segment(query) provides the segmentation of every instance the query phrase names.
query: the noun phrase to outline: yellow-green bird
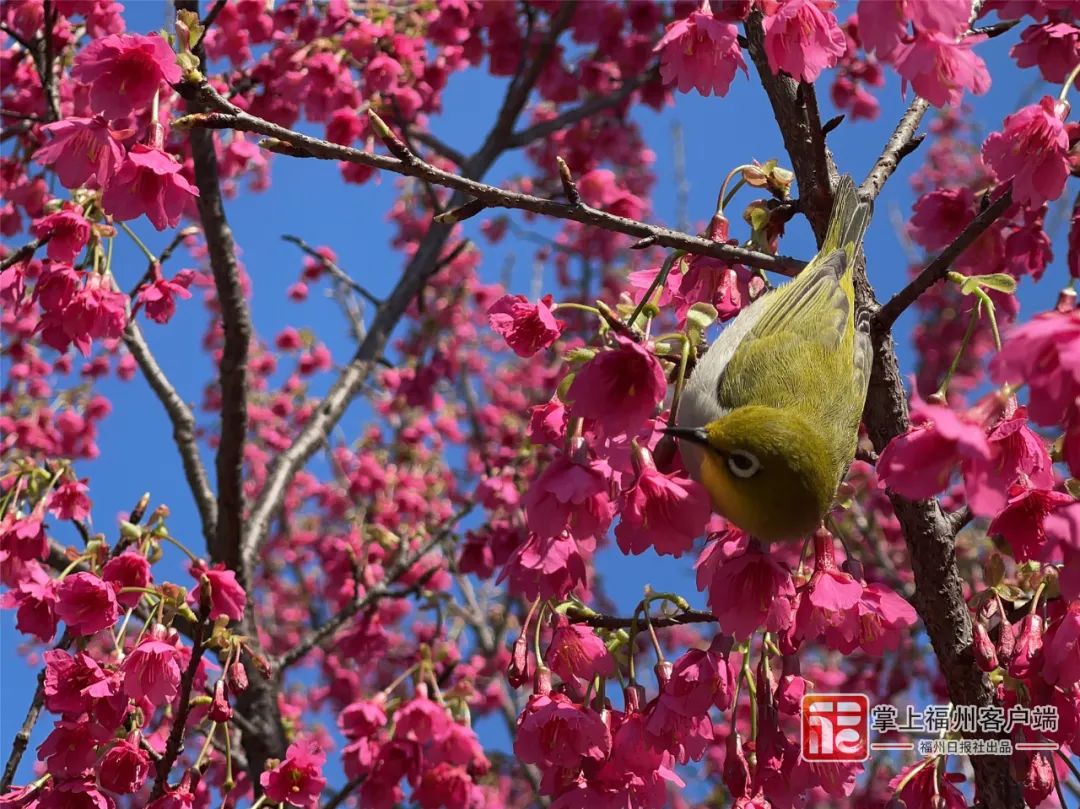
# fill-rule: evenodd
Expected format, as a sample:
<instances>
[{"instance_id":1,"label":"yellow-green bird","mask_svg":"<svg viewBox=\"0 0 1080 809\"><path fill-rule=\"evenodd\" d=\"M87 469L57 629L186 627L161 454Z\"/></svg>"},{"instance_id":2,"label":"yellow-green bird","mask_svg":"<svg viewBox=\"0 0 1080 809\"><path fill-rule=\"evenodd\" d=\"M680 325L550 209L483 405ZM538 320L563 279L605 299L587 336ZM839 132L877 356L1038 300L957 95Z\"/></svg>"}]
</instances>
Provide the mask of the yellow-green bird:
<instances>
[{"instance_id":1,"label":"yellow-green bird","mask_svg":"<svg viewBox=\"0 0 1080 809\"><path fill-rule=\"evenodd\" d=\"M700 360L687 383L676 418L677 426L666 431L678 438L682 457L690 473L708 489L716 511L751 535L765 541L800 538L816 530L834 502L835 493L854 456L872 361L868 314L856 311L852 274L872 209L858 198L852 178L844 176L837 186L827 234L819 254L790 282L767 293L743 310L723 331Z\"/></svg>"}]
</instances>

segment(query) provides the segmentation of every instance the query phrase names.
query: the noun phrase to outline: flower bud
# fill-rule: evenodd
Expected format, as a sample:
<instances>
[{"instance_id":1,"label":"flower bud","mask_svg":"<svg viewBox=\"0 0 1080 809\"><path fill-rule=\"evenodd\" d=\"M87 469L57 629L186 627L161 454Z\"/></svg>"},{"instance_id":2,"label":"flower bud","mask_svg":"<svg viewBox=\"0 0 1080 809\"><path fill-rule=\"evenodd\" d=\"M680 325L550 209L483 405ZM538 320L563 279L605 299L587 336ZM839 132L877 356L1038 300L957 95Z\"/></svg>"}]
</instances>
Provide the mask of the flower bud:
<instances>
[{"instance_id":1,"label":"flower bud","mask_svg":"<svg viewBox=\"0 0 1080 809\"><path fill-rule=\"evenodd\" d=\"M215 722L228 722L232 717L232 710L226 695L225 684L224 679L220 679L215 683L213 696L208 713L209 718Z\"/></svg>"},{"instance_id":2,"label":"flower bud","mask_svg":"<svg viewBox=\"0 0 1080 809\"><path fill-rule=\"evenodd\" d=\"M1029 806L1036 807L1049 797L1054 787L1054 777L1052 766L1045 755L1037 753L1033 755L1024 780L1023 793L1025 803Z\"/></svg>"},{"instance_id":3,"label":"flower bud","mask_svg":"<svg viewBox=\"0 0 1080 809\"><path fill-rule=\"evenodd\" d=\"M1015 650L1016 635L1013 626L1004 616L999 629L999 635L997 651L999 661L1007 661L1011 660Z\"/></svg>"},{"instance_id":4,"label":"flower bud","mask_svg":"<svg viewBox=\"0 0 1080 809\"><path fill-rule=\"evenodd\" d=\"M245 666L238 661L231 664L228 668L226 674L227 684L230 690L234 693L242 693L248 688L248 679Z\"/></svg>"},{"instance_id":5,"label":"flower bud","mask_svg":"<svg viewBox=\"0 0 1080 809\"><path fill-rule=\"evenodd\" d=\"M552 689L552 681L551 670L542 664L537 667L534 678L534 694L546 695L550 693Z\"/></svg>"},{"instance_id":6,"label":"flower bud","mask_svg":"<svg viewBox=\"0 0 1080 809\"><path fill-rule=\"evenodd\" d=\"M660 661L654 666L654 670L658 684L661 690L665 687L671 678L673 667L671 663L667 661Z\"/></svg>"},{"instance_id":7,"label":"flower bud","mask_svg":"<svg viewBox=\"0 0 1080 809\"><path fill-rule=\"evenodd\" d=\"M998 668L998 659L994 645L985 626L979 621L974 621L973 626L973 635L972 646L975 659L979 668L986 672L990 672Z\"/></svg>"},{"instance_id":8,"label":"flower bud","mask_svg":"<svg viewBox=\"0 0 1080 809\"><path fill-rule=\"evenodd\" d=\"M1015 678L1020 679L1027 677L1035 670L1041 652L1043 640L1042 636L1043 620L1038 614L1030 613L1024 617L1021 623L1017 638L1015 652L1009 665L1009 674Z\"/></svg>"},{"instance_id":9,"label":"flower bud","mask_svg":"<svg viewBox=\"0 0 1080 809\"><path fill-rule=\"evenodd\" d=\"M640 712L642 707L646 701L645 689L639 685L635 684L626 687L624 690L624 696L625 712L628 714Z\"/></svg>"},{"instance_id":10,"label":"flower bud","mask_svg":"<svg viewBox=\"0 0 1080 809\"><path fill-rule=\"evenodd\" d=\"M741 737L737 730L733 730L727 738L726 751L722 775L724 783L733 798L738 799L748 797L750 780L749 766L742 747Z\"/></svg>"},{"instance_id":11,"label":"flower bud","mask_svg":"<svg viewBox=\"0 0 1080 809\"><path fill-rule=\"evenodd\" d=\"M525 632L523 631L513 645L511 659L507 669L507 678L512 687L517 688L521 687L529 678L528 640Z\"/></svg>"}]
</instances>

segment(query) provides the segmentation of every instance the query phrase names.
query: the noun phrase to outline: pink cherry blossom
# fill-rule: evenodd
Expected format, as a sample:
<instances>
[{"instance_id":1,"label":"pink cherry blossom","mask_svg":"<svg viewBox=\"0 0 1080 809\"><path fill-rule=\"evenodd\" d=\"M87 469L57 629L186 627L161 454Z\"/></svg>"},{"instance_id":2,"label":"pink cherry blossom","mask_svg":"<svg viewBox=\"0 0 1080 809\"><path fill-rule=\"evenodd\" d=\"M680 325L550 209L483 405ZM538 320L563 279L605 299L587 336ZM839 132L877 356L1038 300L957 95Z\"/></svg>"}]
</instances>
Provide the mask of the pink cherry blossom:
<instances>
[{"instance_id":1,"label":"pink cherry blossom","mask_svg":"<svg viewBox=\"0 0 1080 809\"><path fill-rule=\"evenodd\" d=\"M1003 132L994 132L986 139L982 149L983 158L994 170L1001 181L1012 180L1013 198L1024 205L1037 206L1061 196L1069 171L1068 159L1069 141L1056 101L1047 95L1036 104L1028 105L1005 119Z\"/></svg>"},{"instance_id":2,"label":"pink cherry blossom","mask_svg":"<svg viewBox=\"0 0 1080 809\"><path fill-rule=\"evenodd\" d=\"M72 78L90 86L90 102L95 111L109 119L122 118L148 105L164 83L174 84L180 81L181 72L171 47L160 35L147 36L122 34L96 39L79 53L71 70Z\"/></svg>"},{"instance_id":3,"label":"pink cherry blossom","mask_svg":"<svg viewBox=\"0 0 1080 809\"><path fill-rule=\"evenodd\" d=\"M556 624L545 660L549 667L565 681L576 679L587 682L597 676L612 677L615 671L614 659L602 640L589 627L570 623L562 616L557 616Z\"/></svg>"},{"instance_id":4,"label":"pink cherry blossom","mask_svg":"<svg viewBox=\"0 0 1080 809\"><path fill-rule=\"evenodd\" d=\"M1019 408L1014 414L998 422L987 434L991 455L989 462L965 461L963 467L969 506L976 515L993 516L1002 510L1008 501L1010 486L1017 481L1025 481L1034 488L1048 489L1053 487L1052 461L1043 439L1027 425L1027 408Z\"/></svg>"},{"instance_id":5,"label":"pink cherry blossom","mask_svg":"<svg viewBox=\"0 0 1080 809\"><path fill-rule=\"evenodd\" d=\"M139 289L133 309L137 310L140 306L144 307L147 317L160 324L167 323L176 311L175 298L189 299L191 295L187 288L194 279L194 273L189 270L182 270L171 280L165 279L158 269L155 277Z\"/></svg>"},{"instance_id":6,"label":"pink cherry blossom","mask_svg":"<svg viewBox=\"0 0 1080 809\"><path fill-rule=\"evenodd\" d=\"M63 650L55 649L45 652L45 678L44 683L45 705L52 713L75 715L88 713L94 700L112 697L118 691L115 679L103 670L93 658L81 651L74 656Z\"/></svg>"},{"instance_id":7,"label":"pink cherry blossom","mask_svg":"<svg viewBox=\"0 0 1080 809\"><path fill-rule=\"evenodd\" d=\"M703 96L725 96L738 69L749 75L737 40L738 30L732 23L714 18L707 3L703 3L701 9L693 11L686 18L670 23L653 50L661 53L661 77L667 85L674 83L683 94L695 89Z\"/></svg>"},{"instance_id":8,"label":"pink cherry blossom","mask_svg":"<svg viewBox=\"0 0 1080 809\"><path fill-rule=\"evenodd\" d=\"M124 689L128 696L135 700L148 699L152 705L161 705L172 701L178 693L180 678L180 655L175 646L152 637L148 637L132 650L125 659L121 667L124 677Z\"/></svg>"},{"instance_id":9,"label":"pink cherry blossom","mask_svg":"<svg viewBox=\"0 0 1080 809\"><path fill-rule=\"evenodd\" d=\"M619 546L626 554L640 554L651 546L658 554L678 557L691 549L695 539L703 535L712 510L712 503L707 491L698 482L676 475L666 475L651 466L645 466L629 489L623 493L620 508L621 519L615 529Z\"/></svg>"},{"instance_id":10,"label":"pink cherry blossom","mask_svg":"<svg viewBox=\"0 0 1080 809\"><path fill-rule=\"evenodd\" d=\"M666 389L666 383L662 367L650 351L630 339L619 335L614 338L613 348L599 352L577 372L567 394L570 401L570 415L596 420L609 435L637 431L646 419L653 414Z\"/></svg>"},{"instance_id":11,"label":"pink cherry blossom","mask_svg":"<svg viewBox=\"0 0 1080 809\"><path fill-rule=\"evenodd\" d=\"M103 188L110 184L124 159L124 150L104 120L98 117L90 118L72 117L46 125L42 130L53 138L37 150L33 159L42 164L52 166L63 187L72 189L93 183L95 187Z\"/></svg>"},{"instance_id":12,"label":"pink cherry blossom","mask_svg":"<svg viewBox=\"0 0 1080 809\"><path fill-rule=\"evenodd\" d=\"M1080 389L1080 308L1067 312L1051 311L1037 315L1024 325L1014 328L1005 338L1002 351L991 360L991 371L995 381L1001 383L1026 381L1032 387L1028 408L1033 423L1044 425L1061 424Z\"/></svg>"},{"instance_id":13,"label":"pink cherry blossom","mask_svg":"<svg viewBox=\"0 0 1080 809\"><path fill-rule=\"evenodd\" d=\"M77 635L92 634L114 624L119 614L119 607L112 588L98 576L88 572L82 572L69 575L57 589L56 615L64 621L70 631Z\"/></svg>"},{"instance_id":14,"label":"pink cherry blossom","mask_svg":"<svg viewBox=\"0 0 1080 809\"><path fill-rule=\"evenodd\" d=\"M139 601L142 594L137 592L120 593L123 588L147 588L152 580L150 565L145 556L135 551L128 550L114 557L108 561L102 571L102 578L113 587L118 603L127 608L133 608Z\"/></svg>"},{"instance_id":15,"label":"pink cherry blossom","mask_svg":"<svg viewBox=\"0 0 1080 809\"><path fill-rule=\"evenodd\" d=\"M246 601L246 593L237 581L235 571L228 569L222 564L217 564L212 567L208 567L201 563L192 563L191 573L199 582L191 592L190 599L194 606L199 607L202 603L204 582L209 585L208 597L210 605L209 618L214 621L221 616L237 622L243 618Z\"/></svg>"},{"instance_id":16,"label":"pink cherry blossom","mask_svg":"<svg viewBox=\"0 0 1080 809\"><path fill-rule=\"evenodd\" d=\"M102 759L99 777L101 786L112 792L122 794L133 794L140 790L150 771L151 762L149 756L139 743L135 735L118 741L108 749Z\"/></svg>"},{"instance_id":17,"label":"pink cherry blossom","mask_svg":"<svg viewBox=\"0 0 1080 809\"><path fill-rule=\"evenodd\" d=\"M922 499L943 491L947 486L952 475L963 460L974 466L989 462L991 453L985 432L977 425L966 422L951 409L943 406L928 404L917 398L912 406L912 420L915 425L908 432L893 439L881 454L877 466L878 474L882 483L895 492L911 499Z\"/></svg>"},{"instance_id":18,"label":"pink cherry blossom","mask_svg":"<svg viewBox=\"0 0 1080 809\"><path fill-rule=\"evenodd\" d=\"M145 214L157 230L162 230L177 225L187 205L200 191L181 174L181 165L165 151L136 143L103 194L102 203L107 212L119 220L131 220Z\"/></svg>"},{"instance_id":19,"label":"pink cherry blossom","mask_svg":"<svg viewBox=\"0 0 1080 809\"><path fill-rule=\"evenodd\" d=\"M320 746L313 741L304 739L293 743L288 748L285 759L275 767L261 775L260 781L268 798L273 801L304 809L311 809L317 805L326 780L322 775L322 770L326 757Z\"/></svg>"},{"instance_id":20,"label":"pink cherry blossom","mask_svg":"<svg viewBox=\"0 0 1080 809\"><path fill-rule=\"evenodd\" d=\"M1025 68L1037 65L1040 73L1045 81L1055 84L1063 83L1071 70L1080 60L1080 28L1073 23L1062 20L1030 25L1022 31L1019 42L1012 47L1010 54L1016 61L1017 66Z\"/></svg>"},{"instance_id":21,"label":"pink cherry blossom","mask_svg":"<svg viewBox=\"0 0 1080 809\"><path fill-rule=\"evenodd\" d=\"M939 33L925 34L919 33L911 43L900 46L893 57L897 69L906 83L910 83L916 93L937 107L959 104L965 90L978 95L986 93L990 86L990 75L983 60L972 51L980 38L976 36L970 36L958 42L952 37Z\"/></svg>"},{"instance_id":22,"label":"pink cherry blossom","mask_svg":"<svg viewBox=\"0 0 1080 809\"><path fill-rule=\"evenodd\" d=\"M63 720L56 722L51 733L38 747L38 759L45 762L48 772L58 779L79 778L94 765L96 760L96 745L110 736L104 728L84 718L76 721Z\"/></svg>"},{"instance_id":23,"label":"pink cherry blossom","mask_svg":"<svg viewBox=\"0 0 1080 809\"><path fill-rule=\"evenodd\" d=\"M1051 626L1046 634L1043 653L1043 667L1042 676L1049 684L1056 684L1064 690L1074 687L1080 680L1080 601L1071 601L1062 617Z\"/></svg>"},{"instance_id":24,"label":"pink cherry blossom","mask_svg":"<svg viewBox=\"0 0 1080 809\"><path fill-rule=\"evenodd\" d=\"M31 231L37 238L48 238L47 253L51 260L61 262L73 262L89 240L91 229L90 224L82 214L81 206L66 204L63 209L37 220L31 227Z\"/></svg>"},{"instance_id":25,"label":"pink cherry blossom","mask_svg":"<svg viewBox=\"0 0 1080 809\"><path fill-rule=\"evenodd\" d=\"M612 740L609 730L597 713L590 709L579 706L562 694L533 694L519 719L513 749L520 760L546 769L555 767L572 770L580 767L584 759L601 761L610 753Z\"/></svg>"},{"instance_id":26,"label":"pink cherry blossom","mask_svg":"<svg viewBox=\"0 0 1080 809\"><path fill-rule=\"evenodd\" d=\"M548 347L558 339L566 324L556 319L551 311L552 297L547 295L535 305L529 304L526 298L520 295L506 295L494 303L488 310L489 323L494 330L501 335L518 356L529 357Z\"/></svg>"},{"instance_id":27,"label":"pink cherry blossom","mask_svg":"<svg viewBox=\"0 0 1080 809\"><path fill-rule=\"evenodd\" d=\"M767 626L772 632L786 628L791 620L791 600L796 594L790 572L780 561L756 544L748 544L746 536L737 531L711 539L696 564L698 590L708 590L708 604L723 630L739 639L747 638L760 627Z\"/></svg>"},{"instance_id":28,"label":"pink cherry blossom","mask_svg":"<svg viewBox=\"0 0 1080 809\"><path fill-rule=\"evenodd\" d=\"M547 537L555 536L567 528L577 537L583 538L604 533L611 521L614 511L610 495L610 468L603 462L558 455L532 484L523 498L529 526L538 536Z\"/></svg>"},{"instance_id":29,"label":"pink cherry blossom","mask_svg":"<svg viewBox=\"0 0 1080 809\"><path fill-rule=\"evenodd\" d=\"M823 70L836 64L845 51L847 40L831 10L837 4L831 0L769 0L764 5L765 50L770 66L774 73L782 70L794 77L809 82L814 82Z\"/></svg>"},{"instance_id":30,"label":"pink cherry blossom","mask_svg":"<svg viewBox=\"0 0 1080 809\"><path fill-rule=\"evenodd\" d=\"M1046 539L1044 524L1047 516L1059 507L1073 503L1073 498L1066 493L1039 489L1030 489L1019 484L1010 489L1010 498L1007 505L992 521L988 529L989 533L1002 536L1009 544L1015 557L1022 561L1041 558L1040 552Z\"/></svg>"}]
</instances>

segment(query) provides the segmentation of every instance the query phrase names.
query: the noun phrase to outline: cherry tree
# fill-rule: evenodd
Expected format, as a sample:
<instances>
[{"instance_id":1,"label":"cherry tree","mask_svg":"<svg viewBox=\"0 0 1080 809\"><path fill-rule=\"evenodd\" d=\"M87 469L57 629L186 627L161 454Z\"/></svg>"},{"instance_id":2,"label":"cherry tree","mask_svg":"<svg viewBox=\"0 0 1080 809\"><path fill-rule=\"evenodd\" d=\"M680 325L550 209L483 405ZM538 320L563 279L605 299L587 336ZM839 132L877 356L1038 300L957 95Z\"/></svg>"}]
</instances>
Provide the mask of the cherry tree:
<instances>
[{"instance_id":1,"label":"cherry tree","mask_svg":"<svg viewBox=\"0 0 1080 809\"><path fill-rule=\"evenodd\" d=\"M4 644L40 671L35 690L4 693L5 717L25 709L2 773L1 807L526 807L980 807L1067 806L1080 789L1080 471L1080 204L1064 208L1067 180L1080 169L1068 98L1080 72L1080 3L1069 0L865 0L839 8L830 0L317 2L313 0L177 0L162 31L129 29L129 10L113 0L6 0L0 4L3 360L0 597L19 635ZM858 453L825 526L801 542L764 545L721 518L662 433L707 343L750 302L806 264L785 252L784 229L804 221L821 243L839 175L864 173L858 192L886 216L889 180L905 160L917 200L897 225L910 277L895 295L876 297L875 255L855 268L857 303L870 313L875 357ZM384 237L400 258L384 295L340 262L335 247L286 232L292 274L244 263L228 219L246 195L273 195L275 169L332 160L342 184L391 192ZM1027 720L942 727L941 740L1000 742L997 755L872 751L868 760L813 762L799 746L804 694L866 693L874 706L938 704ZM687 180L658 170L638 113L676 109L690 95L702 96L747 132L780 132L783 153L722 155L716 206L670 228L653 212L656 191ZM158 454L178 453L188 490L130 494L131 509L117 522L94 510L95 490L108 486L110 446L98 437L113 408L99 388L115 378L166 414L172 433L131 437ZM349 327L352 354L333 356L325 335L292 326L260 334L251 317L254 290L302 302L315 291L331 296ZM637 608L616 610L596 555L671 556L696 573L697 591L655 592L642 558ZM492 124L469 154L439 134L444 95L468 71L483 73L500 94L471 100ZM986 42L1008 38L1008 70L1038 89L1002 120L973 121L964 102L991 89ZM213 364L199 403L185 399L152 349L158 331ZM531 294L494 282L493 255L508 243L538 267ZM829 143L841 125L881 143L872 166L850 165ZM773 114L748 121L725 98L737 84L756 88ZM1056 305L1021 316L1017 288L1061 289ZM909 105L899 121L882 120L881 95L900 82ZM174 326L177 310L203 306L202 339ZM496 177L495 163L514 154L524 170ZM187 512L199 530L183 537L172 527Z\"/></svg>"}]
</instances>

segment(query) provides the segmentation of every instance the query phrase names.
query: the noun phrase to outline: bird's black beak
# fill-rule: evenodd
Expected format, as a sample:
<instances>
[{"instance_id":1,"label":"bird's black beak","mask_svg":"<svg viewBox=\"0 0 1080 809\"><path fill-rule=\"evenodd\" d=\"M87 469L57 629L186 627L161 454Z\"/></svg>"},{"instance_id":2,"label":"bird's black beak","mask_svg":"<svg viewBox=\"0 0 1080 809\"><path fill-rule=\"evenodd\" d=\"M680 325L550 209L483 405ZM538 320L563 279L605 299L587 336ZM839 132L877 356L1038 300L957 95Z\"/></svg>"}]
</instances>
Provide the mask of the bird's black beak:
<instances>
[{"instance_id":1,"label":"bird's black beak","mask_svg":"<svg viewBox=\"0 0 1080 809\"><path fill-rule=\"evenodd\" d=\"M666 435L671 436L691 443L708 446L708 433L702 428L667 427L661 430Z\"/></svg>"}]
</instances>

